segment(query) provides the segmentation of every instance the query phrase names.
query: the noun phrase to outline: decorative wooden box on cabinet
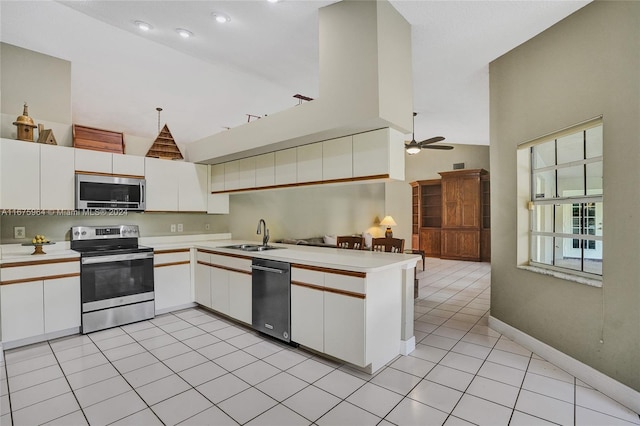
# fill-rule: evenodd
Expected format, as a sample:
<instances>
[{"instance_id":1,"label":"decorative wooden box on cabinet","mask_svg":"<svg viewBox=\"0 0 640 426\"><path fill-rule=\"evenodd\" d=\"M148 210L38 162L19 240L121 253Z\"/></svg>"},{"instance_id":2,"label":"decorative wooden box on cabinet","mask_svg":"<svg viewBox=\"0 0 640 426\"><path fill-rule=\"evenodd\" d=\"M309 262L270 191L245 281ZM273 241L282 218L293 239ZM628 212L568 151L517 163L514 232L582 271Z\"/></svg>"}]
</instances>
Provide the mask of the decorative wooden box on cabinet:
<instances>
[{"instance_id":1,"label":"decorative wooden box on cabinet","mask_svg":"<svg viewBox=\"0 0 640 426\"><path fill-rule=\"evenodd\" d=\"M442 179L427 180L412 182L412 239L413 247L418 247L425 252L426 256L448 259L479 261L490 261L490 209L489 188L490 184L488 172L482 169L441 172Z\"/></svg>"}]
</instances>

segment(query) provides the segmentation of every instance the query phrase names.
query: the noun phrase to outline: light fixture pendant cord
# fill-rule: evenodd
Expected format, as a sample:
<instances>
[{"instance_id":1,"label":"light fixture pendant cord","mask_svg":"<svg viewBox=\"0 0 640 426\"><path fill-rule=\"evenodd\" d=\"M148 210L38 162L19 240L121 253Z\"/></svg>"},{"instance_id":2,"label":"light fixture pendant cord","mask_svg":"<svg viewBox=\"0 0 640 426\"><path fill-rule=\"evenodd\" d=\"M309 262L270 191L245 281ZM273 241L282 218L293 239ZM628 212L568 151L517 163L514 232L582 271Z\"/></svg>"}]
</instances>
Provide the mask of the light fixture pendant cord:
<instances>
[{"instance_id":1,"label":"light fixture pendant cord","mask_svg":"<svg viewBox=\"0 0 640 426\"><path fill-rule=\"evenodd\" d=\"M158 107L156 109L158 113L158 132L159 134L161 130L160 123L161 123L160 120L160 114L162 110L162 108Z\"/></svg>"}]
</instances>

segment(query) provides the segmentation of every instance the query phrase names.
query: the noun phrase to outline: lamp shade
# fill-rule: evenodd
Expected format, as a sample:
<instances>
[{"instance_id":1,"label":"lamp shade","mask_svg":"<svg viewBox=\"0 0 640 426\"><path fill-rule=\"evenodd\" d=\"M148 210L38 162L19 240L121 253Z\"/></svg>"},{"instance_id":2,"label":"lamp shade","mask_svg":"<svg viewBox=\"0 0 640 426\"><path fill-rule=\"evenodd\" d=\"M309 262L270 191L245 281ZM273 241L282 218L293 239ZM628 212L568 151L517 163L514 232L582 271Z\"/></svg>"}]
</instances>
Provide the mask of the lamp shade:
<instances>
[{"instance_id":1,"label":"lamp shade","mask_svg":"<svg viewBox=\"0 0 640 426\"><path fill-rule=\"evenodd\" d=\"M385 216L380 223L381 226L386 226L390 227L392 226L396 226L397 224L391 216Z\"/></svg>"}]
</instances>

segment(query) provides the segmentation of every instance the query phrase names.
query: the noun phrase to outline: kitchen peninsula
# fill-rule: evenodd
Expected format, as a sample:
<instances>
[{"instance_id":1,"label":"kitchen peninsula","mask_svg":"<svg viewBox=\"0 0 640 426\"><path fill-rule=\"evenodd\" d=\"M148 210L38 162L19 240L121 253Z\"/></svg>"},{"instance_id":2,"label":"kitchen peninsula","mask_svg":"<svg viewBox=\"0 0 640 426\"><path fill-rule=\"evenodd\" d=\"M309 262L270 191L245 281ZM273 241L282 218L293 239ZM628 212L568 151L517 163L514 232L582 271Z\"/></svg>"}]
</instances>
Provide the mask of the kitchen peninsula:
<instances>
[{"instance_id":1,"label":"kitchen peninsula","mask_svg":"<svg viewBox=\"0 0 640 426\"><path fill-rule=\"evenodd\" d=\"M153 247L156 255L154 274L156 278L156 315L197 304L251 326L251 262L254 257L291 263L291 340L314 351L352 364L369 372L374 372L398 355L410 353L416 344L413 335L413 290L414 268L420 256L411 255L275 244L279 249L257 252L250 252L224 247L249 242L228 239L229 234L141 238L141 244ZM8 270L27 270L40 267L32 262L70 262L69 257L74 257L63 244L56 244L58 250L53 249L35 259L16 245L3 246L0 262L1 305L25 306L34 311L47 309L46 303L36 304L21 297L20 286L29 285L29 280L5 284ZM58 330L47 326L46 315L41 312L36 316L43 319L43 325L24 332L17 330L7 333L5 327L18 322L4 316L12 313L24 317L24 309L2 309L3 345L5 349L79 332L79 314L75 326ZM40 279L45 294L56 291L55 280ZM74 292L67 288L67 296ZM68 301L75 306L78 301Z\"/></svg>"}]
</instances>

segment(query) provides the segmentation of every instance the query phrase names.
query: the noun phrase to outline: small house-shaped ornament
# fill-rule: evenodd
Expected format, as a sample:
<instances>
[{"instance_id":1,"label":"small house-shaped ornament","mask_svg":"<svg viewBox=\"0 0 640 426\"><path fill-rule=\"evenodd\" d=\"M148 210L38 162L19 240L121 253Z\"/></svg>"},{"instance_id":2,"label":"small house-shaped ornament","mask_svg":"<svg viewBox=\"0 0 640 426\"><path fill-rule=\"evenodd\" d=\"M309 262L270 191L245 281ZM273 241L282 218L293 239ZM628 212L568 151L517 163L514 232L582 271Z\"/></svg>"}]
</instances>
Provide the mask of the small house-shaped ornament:
<instances>
[{"instance_id":1,"label":"small house-shaped ornament","mask_svg":"<svg viewBox=\"0 0 640 426\"><path fill-rule=\"evenodd\" d=\"M165 124L153 144L147 152L146 157L150 157L175 160L183 160L184 158L176 144L174 139L167 125Z\"/></svg>"},{"instance_id":2,"label":"small house-shaped ornament","mask_svg":"<svg viewBox=\"0 0 640 426\"><path fill-rule=\"evenodd\" d=\"M53 133L52 129L44 129L44 127L42 124L38 124L38 138L37 142L39 143L43 143L53 145L57 145L57 142Z\"/></svg>"},{"instance_id":3,"label":"small house-shaped ornament","mask_svg":"<svg viewBox=\"0 0 640 426\"><path fill-rule=\"evenodd\" d=\"M23 109L23 114L17 117L16 121L13 122L13 125L17 126L17 139L20 140L32 142L34 141L34 137L33 130L36 126L32 118L28 114L28 106L25 101Z\"/></svg>"}]
</instances>

